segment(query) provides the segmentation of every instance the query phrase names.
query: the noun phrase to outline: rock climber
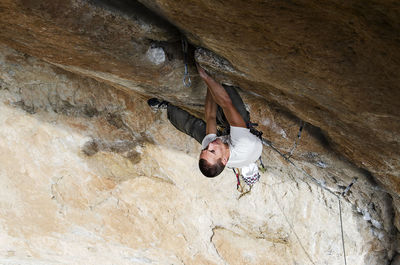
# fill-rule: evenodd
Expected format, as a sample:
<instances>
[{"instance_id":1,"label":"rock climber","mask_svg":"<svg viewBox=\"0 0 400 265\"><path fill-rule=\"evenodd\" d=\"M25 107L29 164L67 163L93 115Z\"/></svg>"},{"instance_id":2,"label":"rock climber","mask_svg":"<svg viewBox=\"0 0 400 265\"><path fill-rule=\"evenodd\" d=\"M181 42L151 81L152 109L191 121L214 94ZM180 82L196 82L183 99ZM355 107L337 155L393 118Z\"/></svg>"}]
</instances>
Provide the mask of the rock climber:
<instances>
[{"instance_id":1,"label":"rock climber","mask_svg":"<svg viewBox=\"0 0 400 265\"><path fill-rule=\"evenodd\" d=\"M222 85L217 82L207 74L203 68L197 66L198 71L200 76L207 86L207 91L205 103L205 114L206 122L192 115L178 107L165 101L160 101L154 97L147 102L153 108L167 108L167 114L170 121L176 128L197 140L202 145L202 149L199 160L199 168L203 175L210 178L215 177L221 173L225 167L236 168L240 168L247 172L250 177L258 174L258 169L255 163L261 155L262 151L262 142L257 136L250 132L248 125L251 124L249 114L245 107L241 98L234 87Z\"/></svg>"}]
</instances>

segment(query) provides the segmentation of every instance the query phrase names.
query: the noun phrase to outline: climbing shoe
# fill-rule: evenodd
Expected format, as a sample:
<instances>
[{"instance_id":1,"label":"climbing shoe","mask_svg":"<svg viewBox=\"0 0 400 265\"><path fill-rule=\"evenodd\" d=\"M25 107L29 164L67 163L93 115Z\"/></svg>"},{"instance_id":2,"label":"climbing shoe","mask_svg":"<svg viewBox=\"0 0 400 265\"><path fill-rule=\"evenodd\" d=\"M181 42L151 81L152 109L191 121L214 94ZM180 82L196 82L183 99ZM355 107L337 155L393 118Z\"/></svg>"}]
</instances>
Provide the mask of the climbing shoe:
<instances>
[{"instance_id":1,"label":"climbing shoe","mask_svg":"<svg viewBox=\"0 0 400 265\"><path fill-rule=\"evenodd\" d=\"M169 102L162 100L164 101L160 101L160 100L156 98L152 98L147 101L147 102L149 106L150 106L153 111L156 111L162 109L166 109L168 105Z\"/></svg>"}]
</instances>

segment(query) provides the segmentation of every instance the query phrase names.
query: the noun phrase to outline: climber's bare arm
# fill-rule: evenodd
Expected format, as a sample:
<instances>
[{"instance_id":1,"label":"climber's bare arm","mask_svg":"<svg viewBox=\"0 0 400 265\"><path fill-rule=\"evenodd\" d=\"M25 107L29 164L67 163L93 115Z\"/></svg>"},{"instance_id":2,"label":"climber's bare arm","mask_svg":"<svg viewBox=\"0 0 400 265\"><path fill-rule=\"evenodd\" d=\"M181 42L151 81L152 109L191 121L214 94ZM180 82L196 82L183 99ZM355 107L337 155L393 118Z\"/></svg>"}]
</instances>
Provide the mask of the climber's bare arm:
<instances>
[{"instance_id":1,"label":"climber's bare arm","mask_svg":"<svg viewBox=\"0 0 400 265\"><path fill-rule=\"evenodd\" d=\"M223 87L213 79L199 66L197 66L200 77L205 81L208 87L214 101L222 108L227 119L230 125L237 127L242 127L246 128L246 124L242 117L236 109L231 100L229 96Z\"/></svg>"},{"instance_id":2,"label":"climber's bare arm","mask_svg":"<svg viewBox=\"0 0 400 265\"><path fill-rule=\"evenodd\" d=\"M205 104L205 108L206 128L206 134L217 134L216 119L217 105L214 100L212 96L209 88L207 88L207 91Z\"/></svg>"}]
</instances>

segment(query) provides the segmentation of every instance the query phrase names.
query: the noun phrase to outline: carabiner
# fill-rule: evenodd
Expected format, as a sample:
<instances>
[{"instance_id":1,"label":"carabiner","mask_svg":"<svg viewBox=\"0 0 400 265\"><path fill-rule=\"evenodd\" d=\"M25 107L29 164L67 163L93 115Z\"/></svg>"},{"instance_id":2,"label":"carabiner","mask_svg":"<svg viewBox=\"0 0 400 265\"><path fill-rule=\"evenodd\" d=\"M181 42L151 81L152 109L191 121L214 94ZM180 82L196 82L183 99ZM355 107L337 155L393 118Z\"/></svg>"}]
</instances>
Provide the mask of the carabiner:
<instances>
[{"instance_id":1,"label":"carabiner","mask_svg":"<svg viewBox=\"0 0 400 265\"><path fill-rule=\"evenodd\" d=\"M183 81L184 86L189 87L191 86L191 79L189 75L190 74L184 74Z\"/></svg>"}]
</instances>

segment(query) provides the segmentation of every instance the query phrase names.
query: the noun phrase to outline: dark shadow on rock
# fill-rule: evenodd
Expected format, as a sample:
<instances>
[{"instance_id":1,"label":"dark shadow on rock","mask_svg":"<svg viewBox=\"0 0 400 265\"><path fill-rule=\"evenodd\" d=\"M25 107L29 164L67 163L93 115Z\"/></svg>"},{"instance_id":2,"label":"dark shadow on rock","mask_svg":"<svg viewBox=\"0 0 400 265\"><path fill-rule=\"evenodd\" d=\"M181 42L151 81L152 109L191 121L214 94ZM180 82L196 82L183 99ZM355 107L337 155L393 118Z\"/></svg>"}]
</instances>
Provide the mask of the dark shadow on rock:
<instances>
[{"instance_id":1,"label":"dark shadow on rock","mask_svg":"<svg viewBox=\"0 0 400 265\"><path fill-rule=\"evenodd\" d=\"M139 2L134 0L90 0L89 3L91 4L113 12L119 14L132 17L134 20L141 19L145 23L150 25L155 24L171 31L176 28L175 26L165 19L155 13ZM176 31L176 37L180 36L179 35L178 30L174 30Z\"/></svg>"},{"instance_id":2,"label":"dark shadow on rock","mask_svg":"<svg viewBox=\"0 0 400 265\"><path fill-rule=\"evenodd\" d=\"M141 153L136 150L136 146L143 146L143 144L140 140L138 141L118 140L110 142L109 141L105 141L98 139L93 139L88 141L83 145L82 150L83 153L88 156L92 156L101 151L114 153L119 154L128 159L134 164L140 163L141 158Z\"/></svg>"},{"instance_id":3,"label":"dark shadow on rock","mask_svg":"<svg viewBox=\"0 0 400 265\"><path fill-rule=\"evenodd\" d=\"M36 112L35 108L33 107L35 106L30 106L25 103L24 100L19 100L21 101L14 102L13 105L20 108L26 112L30 114L35 114Z\"/></svg>"}]
</instances>

